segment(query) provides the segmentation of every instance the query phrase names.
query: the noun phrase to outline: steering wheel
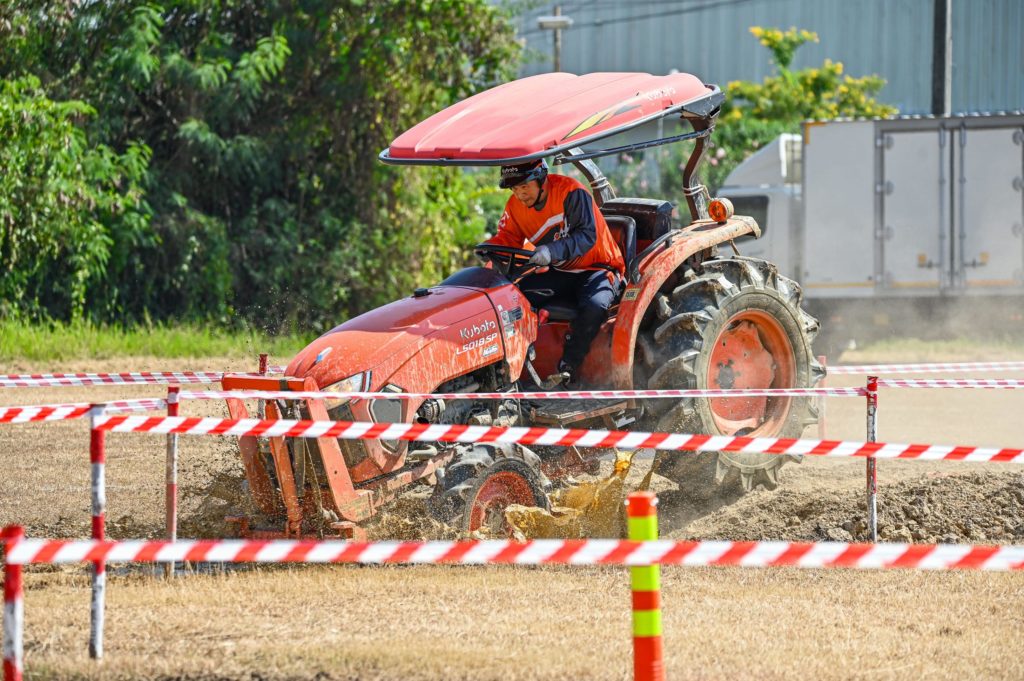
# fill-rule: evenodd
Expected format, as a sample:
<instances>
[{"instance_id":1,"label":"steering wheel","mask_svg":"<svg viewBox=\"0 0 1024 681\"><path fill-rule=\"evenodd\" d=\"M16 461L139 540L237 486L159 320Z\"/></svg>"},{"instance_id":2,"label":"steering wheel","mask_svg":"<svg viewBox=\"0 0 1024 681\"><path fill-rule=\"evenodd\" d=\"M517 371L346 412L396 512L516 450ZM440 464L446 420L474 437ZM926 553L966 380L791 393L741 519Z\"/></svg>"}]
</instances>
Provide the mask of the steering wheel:
<instances>
[{"instance_id":1,"label":"steering wheel","mask_svg":"<svg viewBox=\"0 0 1024 681\"><path fill-rule=\"evenodd\" d=\"M511 280L516 280L538 268L533 265L528 264L529 259L534 255L535 251L493 244L483 243L475 246L475 252L480 256L487 259L494 264L496 269Z\"/></svg>"}]
</instances>

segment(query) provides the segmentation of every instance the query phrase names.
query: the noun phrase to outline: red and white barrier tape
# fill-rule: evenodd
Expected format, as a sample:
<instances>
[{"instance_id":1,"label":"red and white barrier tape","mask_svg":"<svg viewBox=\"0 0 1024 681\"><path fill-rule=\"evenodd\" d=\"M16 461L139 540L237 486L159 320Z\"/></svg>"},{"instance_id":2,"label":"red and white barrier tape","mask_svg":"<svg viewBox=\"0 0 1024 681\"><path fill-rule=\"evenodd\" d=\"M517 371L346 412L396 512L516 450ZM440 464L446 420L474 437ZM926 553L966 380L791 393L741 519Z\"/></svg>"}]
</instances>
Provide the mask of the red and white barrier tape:
<instances>
[{"instance_id":1,"label":"red and white barrier tape","mask_svg":"<svg viewBox=\"0 0 1024 681\"><path fill-rule=\"evenodd\" d=\"M166 410L167 402L165 398L140 398L138 399L113 401L98 403L95 405L103 408L107 412L140 412Z\"/></svg>"},{"instance_id":2,"label":"red and white barrier tape","mask_svg":"<svg viewBox=\"0 0 1024 681\"><path fill-rule=\"evenodd\" d=\"M88 413L91 406L87 403L78 403L74 404L64 404L8 407L0 407L0 423L19 423L39 421L53 421L82 418Z\"/></svg>"},{"instance_id":3,"label":"red and white barrier tape","mask_svg":"<svg viewBox=\"0 0 1024 681\"><path fill-rule=\"evenodd\" d=\"M1020 379L878 379L878 386L889 388L955 388L978 389L1024 389L1024 380Z\"/></svg>"},{"instance_id":4,"label":"red and white barrier tape","mask_svg":"<svg viewBox=\"0 0 1024 681\"><path fill-rule=\"evenodd\" d=\"M504 540L396 542L295 541L289 540L263 541L221 540L167 542L163 541L135 541L113 542L30 539L15 542L5 558L11 565L92 562L169 562L173 561L282 563L287 562L322 563L519 564L614 565L633 566L652 565L772 567L783 566L809 568L842 567L867 569L890 568L1004 570L1024 570L1024 546L921 545L901 544L805 543L774 541L750 542L706 541L546 540L518 542Z\"/></svg>"},{"instance_id":5,"label":"red and white barrier tape","mask_svg":"<svg viewBox=\"0 0 1024 681\"><path fill-rule=\"evenodd\" d=\"M947 373L965 371L994 371L1005 370L1024 371L1024 361L1003 361L999 362L928 363L906 364L843 366L839 365L828 366L827 371L828 375L880 375L908 373Z\"/></svg>"},{"instance_id":6,"label":"red and white barrier tape","mask_svg":"<svg viewBox=\"0 0 1024 681\"><path fill-rule=\"evenodd\" d=\"M218 372L185 372L129 372L125 373L25 374L0 375L0 388L23 387L46 387L100 385L162 384L174 383L179 384L214 383L221 381L223 374Z\"/></svg>"},{"instance_id":7,"label":"red and white barrier tape","mask_svg":"<svg viewBox=\"0 0 1024 681\"><path fill-rule=\"evenodd\" d=\"M102 406L106 411L128 412L151 411L162 410L166 408L166 400L159 398L143 398L134 400L113 401L94 405L87 403L74 403L62 404L0 407L0 423L16 423L64 420L81 418L87 415L92 406Z\"/></svg>"},{"instance_id":8,"label":"red and white barrier tape","mask_svg":"<svg viewBox=\"0 0 1024 681\"><path fill-rule=\"evenodd\" d=\"M68 373L28 374L0 375L0 387L36 387L102 385L156 384L176 383L181 384L216 383L222 379L222 372L204 372L183 371L175 372ZM962 371L1024 370L1024 361L1005 361L999 362L933 363L876 365L838 366L828 366L828 373L832 375L915 373L944 373ZM283 374L285 366L269 366L268 371L274 374Z\"/></svg>"},{"instance_id":9,"label":"red and white barrier tape","mask_svg":"<svg viewBox=\"0 0 1024 681\"><path fill-rule=\"evenodd\" d=\"M720 451L843 457L906 458L910 459L1024 463L1024 450L1020 449L845 441L811 440L571 429L363 422L196 418L174 417L102 416L96 419L96 429L111 432L138 432L204 435L362 439L455 442L464 443L485 442L518 443L533 445L696 451Z\"/></svg>"},{"instance_id":10,"label":"red and white barrier tape","mask_svg":"<svg viewBox=\"0 0 1024 681\"><path fill-rule=\"evenodd\" d=\"M233 398L242 399L400 399L405 400L428 399L586 399L599 400L651 398L720 397L734 398L759 396L774 397L842 396L847 397L866 396L866 389L858 387L843 388L752 389L705 390L691 389L667 390L617 390L454 393L335 392L234 390L230 391L181 391L180 399L204 400Z\"/></svg>"}]
</instances>

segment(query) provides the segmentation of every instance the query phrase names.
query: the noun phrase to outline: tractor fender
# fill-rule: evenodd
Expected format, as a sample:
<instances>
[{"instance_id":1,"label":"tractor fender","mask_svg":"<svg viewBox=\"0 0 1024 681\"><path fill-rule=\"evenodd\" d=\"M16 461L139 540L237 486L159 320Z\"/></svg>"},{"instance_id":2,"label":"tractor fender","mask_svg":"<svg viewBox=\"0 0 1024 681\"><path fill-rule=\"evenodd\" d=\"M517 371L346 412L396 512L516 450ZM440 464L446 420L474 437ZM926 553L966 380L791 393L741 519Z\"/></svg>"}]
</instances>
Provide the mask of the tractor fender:
<instances>
[{"instance_id":1,"label":"tractor fender","mask_svg":"<svg viewBox=\"0 0 1024 681\"><path fill-rule=\"evenodd\" d=\"M632 389L635 345L640 325L656 295L669 278L685 261L698 252L751 233L756 237L760 237L760 229L752 217L745 216L734 216L723 222L705 220L697 221L682 229L672 232L673 236L665 247L655 250L639 263L640 283L629 283L622 296L612 337L611 385L618 389Z\"/></svg>"}]
</instances>

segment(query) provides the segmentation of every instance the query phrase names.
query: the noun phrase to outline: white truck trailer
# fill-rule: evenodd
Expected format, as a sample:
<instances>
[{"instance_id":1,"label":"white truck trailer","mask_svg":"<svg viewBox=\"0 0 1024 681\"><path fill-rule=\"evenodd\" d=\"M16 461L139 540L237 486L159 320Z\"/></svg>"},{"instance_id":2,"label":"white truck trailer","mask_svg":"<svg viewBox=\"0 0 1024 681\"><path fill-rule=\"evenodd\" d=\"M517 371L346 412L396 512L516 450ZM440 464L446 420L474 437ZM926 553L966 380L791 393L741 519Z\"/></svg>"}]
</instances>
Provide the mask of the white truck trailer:
<instances>
[{"instance_id":1,"label":"white truck trailer","mask_svg":"<svg viewBox=\"0 0 1024 681\"><path fill-rule=\"evenodd\" d=\"M738 244L741 253L777 263L784 273L802 283L809 309L823 322L818 350L832 353L855 342L892 332L923 337L979 332L1020 333L1024 328L1024 113L1006 114L805 122L802 135L783 135L736 167L716 194L732 199L736 213L754 216L764 235Z\"/></svg>"}]
</instances>

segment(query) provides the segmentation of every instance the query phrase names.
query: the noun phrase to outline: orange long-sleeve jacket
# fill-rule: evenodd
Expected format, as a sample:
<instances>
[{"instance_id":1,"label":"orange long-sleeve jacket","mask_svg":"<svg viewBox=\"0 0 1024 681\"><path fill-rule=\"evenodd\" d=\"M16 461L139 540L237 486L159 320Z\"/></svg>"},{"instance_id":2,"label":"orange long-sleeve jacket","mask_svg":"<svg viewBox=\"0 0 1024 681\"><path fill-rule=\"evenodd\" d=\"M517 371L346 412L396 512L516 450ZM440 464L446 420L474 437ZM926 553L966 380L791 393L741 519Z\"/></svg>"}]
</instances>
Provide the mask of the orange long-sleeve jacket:
<instances>
[{"instance_id":1,"label":"orange long-sleeve jacket","mask_svg":"<svg viewBox=\"0 0 1024 681\"><path fill-rule=\"evenodd\" d=\"M522 249L527 242L534 246L547 245L550 251L554 268L562 271L573 272L601 269L612 269L621 276L625 269L624 260L594 199L579 181L567 176L552 174L547 177L544 187L548 194L541 209L527 207L514 197L510 197L498 225L498 232L488 243Z\"/></svg>"}]
</instances>

